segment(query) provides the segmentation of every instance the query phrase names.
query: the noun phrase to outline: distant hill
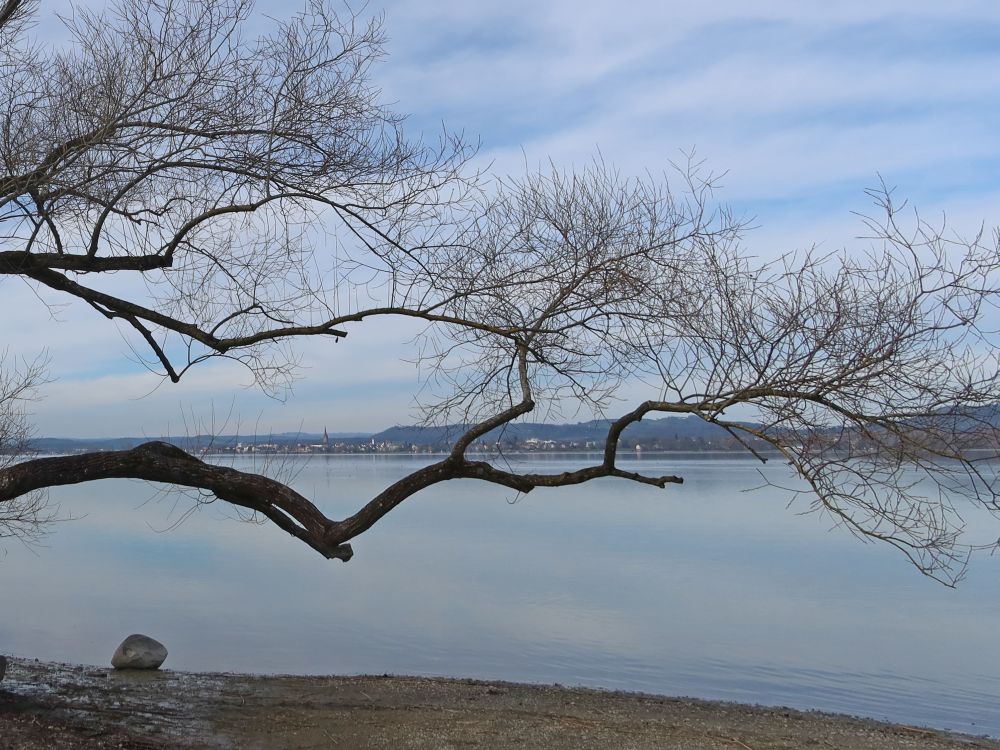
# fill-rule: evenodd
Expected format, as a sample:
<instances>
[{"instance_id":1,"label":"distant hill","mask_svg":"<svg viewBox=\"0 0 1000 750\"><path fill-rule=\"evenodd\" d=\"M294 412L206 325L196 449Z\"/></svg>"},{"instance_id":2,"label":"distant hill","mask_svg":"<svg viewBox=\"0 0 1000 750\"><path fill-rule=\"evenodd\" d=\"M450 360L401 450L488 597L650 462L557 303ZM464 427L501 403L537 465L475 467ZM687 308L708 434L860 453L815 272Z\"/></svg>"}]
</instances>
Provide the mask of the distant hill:
<instances>
[{"instance_id":1,"label":"distant hill","mask_svg":"<svg viewBox=\"0 0 1000 750\"><path fill-rule=\"evenodd\" d=\"M592 420L573 424L514 423L495 429L482 438L483 442L521 443L530 439L568 443L603 443L612 420ZM722 439L730 434L724 429L693 416L669 416L657 419L646 419L631 425L623 432L622 439L628 442L660 442ZM421 446L442 446L450 444L467 429L467 425L448 425L437 427L415 426L396 426L375 434L371 438L377 442L388 442L410 444Z\"/></svg>"},{"instance_id":2,"label":"distant hill","mask_svg":"<svg viewBox=\"0 0 1000 750\"><path fill-rule=\"evenodd\" d=\"M1000 405L987 405L985 406L968 406L951 409L943 410L929 418L913 420L916 425L922 422L929 422L941 429L949 429L958 432L973 432L988 429L995 429L1000 428Z\"/></svg>"},{"instance_id":3,"label":"distant hill","mask_svg":"<svg viewBox=\"0 0 1000 750\"><path fill-rule=\"evenodd\" d=\"M322 433L285 432L265 435L201 435L189 436L89 438L36 438L29 443L32 450L43 453L67 453L102 450L126 450L151 440L163 440L189 450L203 450L209 446L222 450L231 450L238 444L292 446L299 444L318 444L322 442ZM573 424L514 423L490 432L481 440L494 443L519 444L532 439L562 443L575 443L582 447L589 443L603 443L611 420L592 420ZM671 416L658 419L647 419L629 426L621 436L626 443L662 443L720 439L729 435L721 428L692 416L677 417ZM329 434L330 444L390 443L417 446L421 448L443 448L451 445L469 427L465 425L433 426L395 426L377 433L339 432Z\"/></svg>"},{"instance_id":4,"label":"distant hill","mask_svg":"<svg viewBox=\"0 0 1000 750\"><path fill-rule=\"evenodd\" d=\"M323 438L322 433L283 432L283 433L252 435L220 435L120 437L106 438L61 438L45 437L32 439L29 444L30 449L42 453L71 453L85 451L116 450L126 450L152 440L161 440L188 450L201 450L209 446L221 449L230 449L239 443L256 445L269 444L283 445L308 444L319 444ZM371 433L344 432L342 433L329 433L330 441L341 440L356 441L369 440Z\"/></svg>"},{"instance_id":5,"label":"distant hill","mask_svg":"<svg viewBox=\"0 0 1000 750\"><path fill-rule=\"evenodd\" d=\"M97 439L75 438L38 438L31 441L30 447L40 453L71 453L84 451L129 449L149 440L164 440L191 451L217 450L230 452L238 445L269 445L272 450L321 444L323 433L284 432L264 435L203 435L176 437L122 437ZM641 446L669 450L737 449L738 444L725 429L694 416L666 416L659 418L647 418L628 427L622 434L622 444L627 447ZM573 449L594 449L602 446L612 420L592 420L571 424L555 424L531 422L512 423L487 433L479 442L490 444L500 443L506 446L524 446L530 441L546 442ZM468 429L468 425L395 426L377 433L345 432L329 433L330 443L351 452L354 445L363 450L368 446L397 446L402 449L445 450ZM939 428L981 435L984 430L1000 429L1000 406L981 406L943 411L930 418ZM914 427L925 420L913 420Z\"/></svg>"}]
</instances>

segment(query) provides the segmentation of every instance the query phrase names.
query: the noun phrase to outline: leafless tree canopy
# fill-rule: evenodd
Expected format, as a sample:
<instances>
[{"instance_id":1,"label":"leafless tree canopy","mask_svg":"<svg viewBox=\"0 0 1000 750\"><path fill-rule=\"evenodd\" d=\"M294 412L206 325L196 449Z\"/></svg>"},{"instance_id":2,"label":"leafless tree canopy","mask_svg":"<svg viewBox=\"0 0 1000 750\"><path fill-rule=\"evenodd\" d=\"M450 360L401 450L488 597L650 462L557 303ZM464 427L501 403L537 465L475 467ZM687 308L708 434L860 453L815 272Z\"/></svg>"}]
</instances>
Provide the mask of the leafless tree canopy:
<instances>
[{"instance_id":1,"label":"leafless tree canopy","mask_svg":"<svg viewBox=\"0 0 1000 750\"><path fill-rule=\"evenodd\" d=\"M105 12L74 11L69 45L53 50L31 42L32 1L4 0L0 10L0 273L88 303L95 314L127 326L151 369L176 382L192 366L210 357L232 357L251 369L263 389L281 389L293 372L296 337L362 335L364 319L399 315L425 321L418 351L428 373L427 418L467 425L449 456L389 486L348 519L328 519L306 498L273 479L207 464L166 443L150 443L130 451L27 460L0 465L0 528L23 532L38 518L37 492L49 486L113 477L133 477L199 489L263 516L328 557L350 559L350 541L419 489L453 478L475 478L523 491L613 476L663 487L682 478L624 472L615 461L618 441L626 427L653 413L687 414L720 425L762 457L776 451L805 478L814 504L857 535L895 544L925 573L950 583L961 575L971 549L961 541L963 503L1000 516L993 470L968 448L995 444L1000 387L992 321L1000 259L995 235L954 236L893 205L891 190L876 190L868 255L795 253L767 265L746 257L740 243L744 226L715 200L713 177L689 162L668 178L627 179L602 162L575 174L552 169L518 179L489 180L468 170L469 148L445 132L435 144L409 139L371 84L370 69L382 52L379 23L317 1L263 37L252 36L250 3L237 0L120 0ZM627 412L611 424L601 460L588 468L556 475L521 474L466 456L476 439L528 414L582 410ZM9 357L0 362L0 442L16 449L28 433L21 405L44 374ZM623 407L619 398L624 383L648 386L650 400Z\"/></svg>"},{"instance_id":2,"label":"leafless tree canopy","mask_svg":"<svg viewBox=\"0 0 1000 750\"><path fill-rule=\"evenodd\" d=\"M34 399L37 387L45 380L45 364L43 360L25 361L18 362L5 353L0 353L0 475L9 467L19 461L27 451L32 432L27 411L28 404ZM29 540L37 536L52 515L48 512L42 491L29 491L0 503L0 538L11 536Z\"/></svg>"}]
</instances>

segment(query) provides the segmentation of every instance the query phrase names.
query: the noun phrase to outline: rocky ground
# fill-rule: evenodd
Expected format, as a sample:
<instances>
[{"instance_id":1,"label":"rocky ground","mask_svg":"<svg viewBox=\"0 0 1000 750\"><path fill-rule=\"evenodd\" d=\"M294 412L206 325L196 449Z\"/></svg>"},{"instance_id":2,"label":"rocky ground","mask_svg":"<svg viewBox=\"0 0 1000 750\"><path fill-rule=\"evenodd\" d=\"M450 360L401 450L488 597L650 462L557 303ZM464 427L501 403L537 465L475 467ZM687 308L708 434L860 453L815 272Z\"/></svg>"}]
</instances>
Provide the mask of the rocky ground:
<instances>
[{"instance_id":1,"label":"rocky ground","mask_svg":"<svg viewBox=\"0 0 1000 750\"><path fill-rule=\"evenodd\" d=\"M504 683L396 677L270 677L170 672L117 672L113 670L12 660L0 688L0 748L60 750L83 748L258 748L262 749L351 748L590 748L716 750L822 749L871 750L890 748L1000 750L1000 742L840 716L655 696Z\"/></svg>"}]
</instances>

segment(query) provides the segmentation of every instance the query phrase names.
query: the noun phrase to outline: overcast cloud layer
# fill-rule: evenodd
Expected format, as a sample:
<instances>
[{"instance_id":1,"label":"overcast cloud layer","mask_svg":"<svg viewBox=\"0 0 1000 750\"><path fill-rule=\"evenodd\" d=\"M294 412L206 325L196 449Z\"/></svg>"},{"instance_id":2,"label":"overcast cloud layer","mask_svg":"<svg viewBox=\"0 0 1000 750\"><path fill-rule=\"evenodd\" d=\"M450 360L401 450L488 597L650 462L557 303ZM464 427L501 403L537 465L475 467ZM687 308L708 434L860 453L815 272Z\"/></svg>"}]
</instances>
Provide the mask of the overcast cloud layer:
<instances>
[{"instance_id":1,"label":"overcast cloud layer","mask_svg":"<svg viewBox=\"0 0 1000 750\"><path fill-rule=\"evenodd\" d=\"M723 198L760 227L747 236L747 251L764 256L817 244L831 250L851 244L863 228L851 211L866 211L865 189L882 178L930 218L946 212L949 225L965 234L1000 222L1000 5L992 2L841 2L832 7L796 2L715 2L708 8L675 1L481 0L477 2L397 0L385 4L388 56L377 70L377 81L399 112L411 113L410 129L432 133L444 125L481 141L480 163L499 173L514 173L552 161L561 166L582 165L599 154L627 172L661 171L693 147L715 172L725 172ZM0 287L5 343L11 352L33 354L46 346L55 380L35 409L40 434L75 436L184 432L182 413L237 414L245 430L373 430L409 421L417 377L406 342L411 332L396 325L358 327L342 344L303 343L303 377L289 401L281 405L242 387L248 378L238 369L218 363L194 372L180 385L163 384L129 360L129 350L116 330L84 305L47 308L24 283L8 279ZM41 34L52 34L51 13L67 5L43 2ZM277 16L286 11L277 3L261 3L260 10Z\"/></svg>"}]
</instances>

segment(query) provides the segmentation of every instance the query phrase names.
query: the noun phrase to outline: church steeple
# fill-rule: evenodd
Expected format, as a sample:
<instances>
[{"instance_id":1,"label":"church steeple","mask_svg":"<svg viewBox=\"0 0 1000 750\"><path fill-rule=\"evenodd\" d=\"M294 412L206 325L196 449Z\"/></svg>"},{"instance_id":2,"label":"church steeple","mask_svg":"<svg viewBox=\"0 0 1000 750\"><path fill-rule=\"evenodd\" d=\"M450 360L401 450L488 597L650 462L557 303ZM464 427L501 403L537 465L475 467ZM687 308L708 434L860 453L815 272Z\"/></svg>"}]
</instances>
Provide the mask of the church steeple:
<instances>
[{"instance_id":1,"label":"church steeple","mask_svg":"<svg viewBox=\"0 0 1000 750\"><path fill-rule=\"evenodd\" d=\"M324 427L323 440L322 444L324 449L329 449L329 436L326 427Z\"/></svg>"}]
</instances>

